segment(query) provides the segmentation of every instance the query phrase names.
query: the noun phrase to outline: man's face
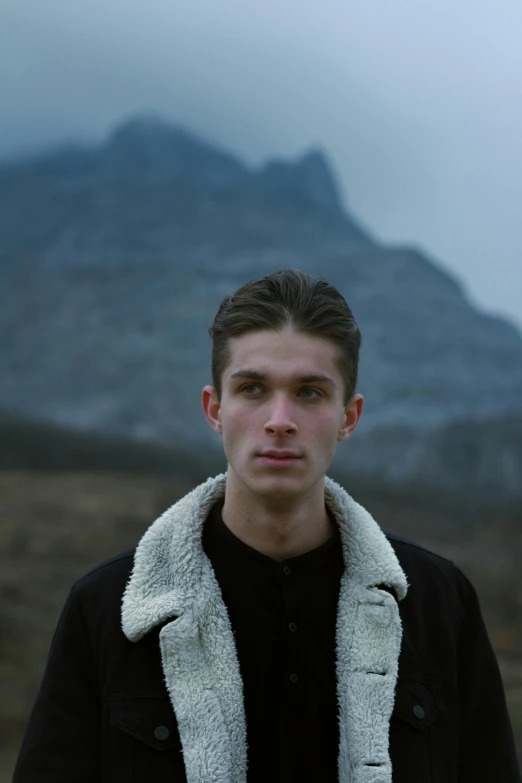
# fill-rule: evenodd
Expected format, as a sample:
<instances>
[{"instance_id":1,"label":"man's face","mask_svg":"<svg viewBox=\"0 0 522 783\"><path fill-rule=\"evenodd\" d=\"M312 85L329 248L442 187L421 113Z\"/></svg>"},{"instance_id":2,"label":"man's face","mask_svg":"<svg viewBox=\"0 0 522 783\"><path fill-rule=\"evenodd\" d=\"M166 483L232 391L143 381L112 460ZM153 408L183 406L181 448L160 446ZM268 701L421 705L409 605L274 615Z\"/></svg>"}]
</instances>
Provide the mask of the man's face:
<instances>
[{"instance_id":1,"label":"man's face","mask_svg":"<svg viewBox=\"0 0 522 783\"><path fill-rule=\"evenodd\" d=\"M257 494L283 498L305 492L322 480L332 461L337 441L346 439L355 427L362 409L362 396L356 394L348 406L344 405L344 383L336 362L337 348L332 342L324 338L296 332L291 326L281 331L269 330L250 333L230 340L230 361L223 374L221 402L217 399L211 387L205 387L203 394L203 408L212 427L223 434L224 451L229 464L229 480L241 482L243 488Z\"/></svg>"}]
</instances>

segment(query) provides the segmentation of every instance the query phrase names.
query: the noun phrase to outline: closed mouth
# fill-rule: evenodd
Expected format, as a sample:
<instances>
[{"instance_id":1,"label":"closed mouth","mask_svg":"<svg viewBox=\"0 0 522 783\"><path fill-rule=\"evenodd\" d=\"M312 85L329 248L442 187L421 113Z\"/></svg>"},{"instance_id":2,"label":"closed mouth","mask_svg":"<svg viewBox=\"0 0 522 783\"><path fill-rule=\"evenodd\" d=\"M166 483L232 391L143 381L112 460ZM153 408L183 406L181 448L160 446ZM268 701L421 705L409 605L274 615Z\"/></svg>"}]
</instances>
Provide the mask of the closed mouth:
<instances>
[{"instance_id":1,"label":"closed mouth","mask_svg":"<svg viewBox=\"0 0 522 783\"><path fill-rule=\"evenodd\" d=\"M265 452L258 454L258 457L272 459L288 460L297 459L303 458L297 454L289 452Z\"/></svg>"}]
</instances>

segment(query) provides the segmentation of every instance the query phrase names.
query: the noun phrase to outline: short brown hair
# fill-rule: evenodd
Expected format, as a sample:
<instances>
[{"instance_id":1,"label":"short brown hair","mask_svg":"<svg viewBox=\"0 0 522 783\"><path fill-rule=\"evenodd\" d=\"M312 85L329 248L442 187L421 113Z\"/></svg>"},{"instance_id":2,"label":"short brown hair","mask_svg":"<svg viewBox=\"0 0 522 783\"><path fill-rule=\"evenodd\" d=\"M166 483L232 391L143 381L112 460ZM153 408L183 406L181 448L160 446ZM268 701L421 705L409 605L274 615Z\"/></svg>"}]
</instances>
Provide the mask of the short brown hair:
<instances>
[{"instance_id":1,"label":"short brown hair","mask_svg":"<svg viewBox=\"0 0 522 783\"><path fill-rule=\"evenodd\" d=\"M296 269L284 269L276 272L266 277L250 281L225 298L220 305L209 333L213 341L212 358L212 375L213 385L219 400L222 393L222 375L230 360L229 339L246 333L270 329L279 331L290 325L300 332L327 338L339 347L338 365L345 384L345 405L355 393L358 374L358 364L361 334L348 304L338 290L321 277L313 276Z\"/></svg>"}]
</instances>

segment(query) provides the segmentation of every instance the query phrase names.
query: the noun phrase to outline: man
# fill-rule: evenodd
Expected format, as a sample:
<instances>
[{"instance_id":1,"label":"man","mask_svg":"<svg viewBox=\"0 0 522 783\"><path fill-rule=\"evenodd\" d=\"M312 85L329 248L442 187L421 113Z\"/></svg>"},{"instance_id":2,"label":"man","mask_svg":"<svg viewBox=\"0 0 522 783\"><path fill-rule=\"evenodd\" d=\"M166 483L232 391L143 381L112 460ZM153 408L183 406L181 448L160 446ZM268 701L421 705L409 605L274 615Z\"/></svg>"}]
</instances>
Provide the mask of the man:
<instances>
[{"instance_id":1,"label":"man","mask_svg":"<svg viewBox=\"0 0 522 783\"><path fill-rule=\"evenodd\" d=\"M148 781L156 783L258 783L317 781L328 783L520 783L501 681L472 585L452 563L398 537L385 535L370 515L326 475L337 444L352 435L362 414L363 398L356 390L360 332L342 295L326 282L291 269L245 285L222 302L211 330L213 385L203 389L203 409L210 426L223 437L228 473L208 480L164 513L148 530L135 550L97 567L74 585L58 625L43 682L28 727L15 774L14 783Z\"/></svg>"}]
</instances>

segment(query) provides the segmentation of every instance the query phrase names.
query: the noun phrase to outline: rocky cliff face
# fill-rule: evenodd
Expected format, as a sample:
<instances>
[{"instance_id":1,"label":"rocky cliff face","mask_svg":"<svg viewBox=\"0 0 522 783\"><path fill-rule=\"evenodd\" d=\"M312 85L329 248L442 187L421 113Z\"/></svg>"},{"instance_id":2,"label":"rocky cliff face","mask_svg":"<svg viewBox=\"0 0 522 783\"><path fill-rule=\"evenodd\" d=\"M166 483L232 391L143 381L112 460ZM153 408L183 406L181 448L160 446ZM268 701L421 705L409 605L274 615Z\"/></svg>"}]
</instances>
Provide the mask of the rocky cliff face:
<instances>
[{"instance_id":1,"label":"rocky cliff face","mask_svg":"<svg viewBox=\"0 0 522 783\"><path fill-rule=\"evenodd\" d=\"M485 453L483 424L493 417L516 417L522 410L522 338L506 321L480 313L472 307L457 283L426 257L413 249L383 247L343 209L334 176L324 155L316 150L294 162L274 161L254 171L233 156L157 119L136 118L116 129L106 143L97 148L69 147L0 168L0 408L70 426L174 444L219 448L200 415L199 390L210 378L210 341L207 332L221 298L247 280L289 266L323 275L343 291L363 331L360 388L367 400L360 431L338 457L340 464L408 481L422 468L431 482L456 481L463 473L415 456L432 452L434 437L464 419L480 432ZM500 471L499 486L512 494L514 482ZM390 459L383 464L380 437L385 438ZM488 430L498 450L498 429Z\"/></svg>"}]
</instances>

